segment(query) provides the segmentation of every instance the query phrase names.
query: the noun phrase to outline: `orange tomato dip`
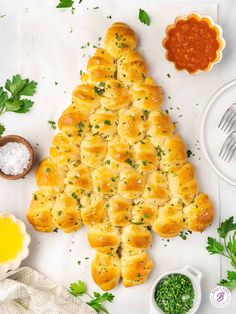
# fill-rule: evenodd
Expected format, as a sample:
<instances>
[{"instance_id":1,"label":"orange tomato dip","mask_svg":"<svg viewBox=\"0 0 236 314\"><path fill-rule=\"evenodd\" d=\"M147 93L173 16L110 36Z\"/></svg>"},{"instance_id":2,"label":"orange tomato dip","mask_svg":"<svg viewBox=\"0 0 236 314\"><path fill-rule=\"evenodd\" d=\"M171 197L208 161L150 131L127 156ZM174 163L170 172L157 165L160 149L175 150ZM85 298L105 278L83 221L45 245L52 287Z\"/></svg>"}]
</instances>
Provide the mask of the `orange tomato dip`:
<instances>
[{"instance_id":1,"label":"orange tomato dip","mask_svg":"<svg viewBox=\"0 0 236 314\"><path fill-rule=\"evenodd\" d=\"M218 38L219 32L217 28L211 24L210 20L206 18L199 18L191 14L187 19L179 19L175 25L167 30L167 37L164 39L163 44L167 51L166 56L168 60L174 62L177 69L180 70L186 69L189 73L193 73L199 70L206 70L212 62L216 61L218 57L217 53L221 46L221 43Z\"/></svg>"}]
</instances>

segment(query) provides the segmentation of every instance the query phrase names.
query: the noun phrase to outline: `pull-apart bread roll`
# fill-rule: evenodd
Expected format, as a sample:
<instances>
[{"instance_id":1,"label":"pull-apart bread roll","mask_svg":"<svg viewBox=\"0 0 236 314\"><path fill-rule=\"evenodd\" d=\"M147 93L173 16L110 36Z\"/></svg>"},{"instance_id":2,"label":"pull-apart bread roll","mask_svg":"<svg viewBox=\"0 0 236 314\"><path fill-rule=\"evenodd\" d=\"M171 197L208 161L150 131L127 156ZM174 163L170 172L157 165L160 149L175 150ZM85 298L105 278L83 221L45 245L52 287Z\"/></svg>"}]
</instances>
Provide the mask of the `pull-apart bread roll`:
<instances>
[{"instance_id":1,"label":"pull-apart bread roll","mask_svg":"<svg viewBox=\"0 0 236 314\"><path fill-rule=\"evenodd\" d=\"M99 107L100 107L100 100L101 96L97 93L95 91L95 85L91 84L83 84L76 87L72 94L72 108L76 111L81 111L87 114L88 114L92 112Z\"/></svg>"},{"instance_id":2,"label":"pull-apart bread roll","mask_svg":"<svg viewBox=\"0 0 236 314\"><path fill-rule=\"evenodd\" d=\"M119 246L120 242L120 236L119 229L115 227L114 227L108 223L104 223L100 224L97 224L89 228L88 233L88 240L91 247L102 253L112 253L116 252Z\"/></svg>"},{"instance_id":3,"label":"pull-apart bread roll","mask_svg":"<svg viewBox=\"0 0 236 314\"><path fill-rule=\"evenodd\" d=\"M168 174L169 187L172 197L177 197L184 202L185 206L192 202L195 197L198 193L198 186L195 177L195 173L193 165L189 163L187 163L175 171Z\"/></svg>"},{"instance_id":4,"label":"pull-apart bread roll","mask_svg":"<svg viewBox=\"0 0 236 314\"><path fill-rule=\"evenodd\" d=\"M131 145L132 145L144 139L145 135L145 124L143 112L137 108L133 107L130 107L132 108L120 112L120 116L118 126L118 133L120 137L124 139Z\"/></svg>"},{"instance_id":5,"label":"pull-apart bread roll","mask_svg":"<svg viewBox=\"0 0 236 314\"><path fill-rule=\"evenodd\" d=\"M179 168L185 163L187 159L186 148L184 143L180 136L176 134L175 134L166 139L163 146L162 147L163 149L161 155L162 155L160 161L160 169L167 172L175 171Z\"/></svg>"},{"instance_id":6,"label":"pull-apart bread roll","mask_svg":"<svg viewBox=\"0 0 236 314\"><path fill-rule=\"evenodd\" d=\"M116 287L119 282L121 274L121 266L120 259L117 253L108 254L104 254L97 251L95 257L92 262L92 265L91 270L93 279L95 282L102 290L107 291L112 289Z\"/></svg>"},{"instance_id":7,"label":"pull-apart bread roll","mask_svg":"<svg viewBox=\"0 0 236 314\"><path fill-rule=\"evenodd\" d=\"M128 50L134 50L137 44L136 34L135 33L127 24L118 22L113 24L112 25L108 30L107 30L105 38L105 49L112 55L117 59L118 58L125 52Z\"/></svg>"},{"instance_id":8,"label":"pull-apart bread roll","mask_svg":"<svg viewBox=\"0 0 236 314\"><path fill-rule=\"evenodd\" d=\"M214 215L214 210L212 202L211 202L206 194L200 193L191 204L190 204L184 208L184 213L186 220L187 228L192 231L202 232L208 226L212 223Z\"/></svg>"},{"instance_id":9,"label":"pull-apart bread roll","mask_svg":"<svg viewBox=\"0 0 236 314\"><path fill-rule=\"evenodd\" d=\"M63 191L64 187L64 183L65 171L57 166L50 158L46 158L41 161L41 162L35 174L36 180L38 187L44 189L45 193L49 193L51 195L55 196L56 193L59 192Z\"/></svg>"},{"instance_id":10,"label":"pull-apart bread roll","mask_svg":"<svg viewBox=\"0 0 236 314\"><path fill-rule=\"evenodd\" d=\"M123 228L122 237L122 249L130 254L133 252L136 252L136 249L143 250L147 249L149 248L151 244L152 238L151 232L147 229L147 227L140 225L129 224Z\"/></svg>"},{"instance_id":11,"label":"pull-apart bread roll","mask_svg":"<svg viewBox=\"0 0 236 314\"><path fill-rule=\"evenodd\" d=\"M135 167L136 167L138 171L145 172L154 171L152 170L157 170L158 166L158 158L157 156L155 147L152 145L148 139L144 139L146 140L142 140L133 146L135 163Z\"/></svg>"},{"instance_id":12,"label":"pull-apart bread roll","mask_svg":"<svg viewBox=\"0 0 236 314\"><path fill-rule=\"evenodd\" d=\"M149 275L153 267L153 263L148 256L148 255L145 251L141 250L136 254L135 255L123 254L121 260L121 266L122 272L123 284L125 287L129 287L134 285L138 285L144 283Z\"/></svg>"},{"instance_id":13,"label":"pull-apart bread roll","mask_svg":"<svg viewBox=\"0 0 236 314\"><path fill-rule=\"evenodd\" d=\"M60 193L62 194L59 194L56 200L54 207L52 211L54 221L57 227L67 233L75 231L79 229L81 229L80 228L82 224L80 210L80 205L78 201L72 195L64 193Z\"/></svg>"},{"instance_id":14,"label":"pull-apart bread roll","mask_svg":"<svg viewBox=\"0 0 236 314\"><path fill-rule=\"evenodd\" d=\"M82 140L83 136L87 133L89 129L88 126L89 125L87 115L81 112L77 111L71 112L70 110L69 112L65 111L61 116L59 119L58 124L59 129L66 135L70 142L71 142L77 145L79 145Z\"/></svg>"},{"instance_id":15,"label":"pull-apart bread roll","mask_svg":"<svg viewBox=\"0 0 236 314\"><path fill-rule=\"evenodd\" d=\"M80 158L80 153L77 146L70 142L67 136L62 133L59 133L54 136L51 147L50 148L50 156L53 161L54 162L60 167L66 169L70 166L75 164L79 162Z\"/></svg>"},{"instance_id":16,"label":"pull-apart bread roll","mask_svg":"<svg viewBox=\"0 0 236 314\"><path fill-rule=\"evenodd\" d=\"M131 95L132 93L132 100L133 106L137 107L142 110L153 111L151 110L156 110L160 111L160 106L161 108L163 98L162 96L162 92L159 86L155 85L152 79L150 78L146 78L145 82L140 84L134 84L132 88Z\"/></svg>"},{"instance_id":17,"label":"pull-apart bread roll","mask_svg":"<svg viewBox=\"0 0 236 314\"><path fill-rule=\"evenodd\" d=\"M101 106L106 110L110 110L115 111L128 106L131 104L131 95L129 94L129 90L127 89L123 83L118 80L114 79L111 79L106 81L104 89L103 97L101 99Z\"/></svg>"},{"instance_id":18,"label":"pull-apart bread roll","mask_svg":"<svg viewBox=\"0 0 236 314\"><path fill-rule=\"evenodd\" d=\"M93 56L89 58L87 66L87 76L86 74L82 75L82 79L83 81L96 82L104 82L108 80L109 78L113 78L115 76L116 68L116 60L107 50L100 48L98 48Z\"/></svg>"},{"instance_id":19,"label":"pull-apart bread roll","mask_svg":"<svg viewBox=\"0 0 236 314\"><path fill-rule=\"evenodd\" d=\"M157 218L154 221L152 225L153 230L159 235L164 238L168 238L177 236L185 227L184 219L183 208L182 204L177 200L171 200L166 204L162 207L159 207L158 212Z\"/></svg>"},{"instance_id":20,"label":"pull-apart bread roll","mask_svg":"<svg viewBox=\"0 0 236 314\"><path fill-rule=\"evenodd\" d=\"M140 83L144 82L145 79L147 74L147 67L143 58L137 51L126 51L125 53L121 55L117 62L117 77L120 81L125 82L129 84L136 83Z\"/></svg>"},{"instance_id":21,"label":"pull-apart bread roll","mask_svg":"<svg viewBox=\"0 0 236 314\"><path fill-rule=\"evenodd\" d=\"M212 203L206 194L200 193L196 180L194 168L187 160L186 147L182 139L176 132L176 126L167 112L162 110L163 94L161 89L148 74L148 68L142 55L136 50L137 40L135 33L126 23L116 22L106 31L104 47L97 48L89 58L87 65L87 73L81 74L81 84L76 87L72 94L72 101L59 118L58 125L60 132L53 138L48 157L41 162L36 172L36 181L39 188L33 195L27 216L29 221L37 231L50 232L58 228L66 232L76 231L84 224L88 229L88 242L95 251L95 257L92 263L92 275L96 284L103 290L114 289L122 276L124 286L127 287L144 283L154 266L147 253L152 241L151 227L160 237L168 238L177 236L184 229L202 232L212 221L214 212Z\"/></svg>"},{"instance_id":22,"label":"pull-apart bread roll","mask_svg":"<svg viewBox=\"0 0 236 314\"><path fill-rule=\"evenodd\" d=\"M27 214L27 217L29 221L37 231L46 232L52 232L56 227L54 220L53 221L52 211L55 204L56 198L54 195L50 195L46 194L43 190L38 190L33 194L29 210Z\"/></svg>"},{"instance_id":23,"label":"pull-apart bread roll","mask_svg":"<svg viewBox=\"0 0 236 314\"><path fill-rule=\"evenodd\" d=\"M132 223L137 224L145 225L150 226L155 219L156 219L158 212L158 206L152 200L138 199L136 200L135 200L132 212Z\"/></svg>"},{"instance_id":24,"label":"pull-apart bread roll","mask_svg":"<svg viewBox=\"0 0 236 314\"><path fill-rule=\"evenodd\" d=\"M131 218L132 208L131 201L121 197L118 194L110 199L109 200L106 204L105 207L107 208L110 221L113 226L121 227L125 226L130 223Z\"/></svg>"},{"instance_id":25,"label":"pull-apart bread roll","mask_svg":"<svg viewBox=\"0 0 236 314\"><path fill-rule=\"evenodd\" d=\"M164 141L172 135L175 129L175 124L171 121L170 117L167 113L163 112L156 111L152 111L149 116L147 123L148 127L147 131L147 135L150 139L151 143L155 146L157 150L157 154L159 158L164 154L160 146L162 146Z\"/></svg>"},{"instance_id":26,"label":"pull-apart bread roll","mask_svg":"<svg viewBox=\"0 0 236 314\"><path fill-rule=\"evenodd\" d=\"M86 205L81 207L81 213L82 219L84 224L89 225L89 226L98 224L108 220L106 207L105 206L105 200L100 196L96 196L98 195L91 197L90 203Z\"/></svg>"}]
</instances>

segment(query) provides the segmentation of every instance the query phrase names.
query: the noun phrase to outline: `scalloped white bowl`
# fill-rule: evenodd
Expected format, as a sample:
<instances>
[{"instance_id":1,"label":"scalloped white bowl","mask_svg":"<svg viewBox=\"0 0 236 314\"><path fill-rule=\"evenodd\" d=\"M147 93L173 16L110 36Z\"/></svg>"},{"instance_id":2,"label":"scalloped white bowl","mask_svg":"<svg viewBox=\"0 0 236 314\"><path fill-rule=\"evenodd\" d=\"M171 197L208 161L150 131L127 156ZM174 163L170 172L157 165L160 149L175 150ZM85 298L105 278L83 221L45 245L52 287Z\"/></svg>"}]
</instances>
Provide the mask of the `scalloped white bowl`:
<instances>
[{"instance_id":1,"label":"scalloped white bowl","mask_svg":"<svg viewBox=\"0 0 236 314\"><path fill-rule=\"evenodd\" d=\"M24 223L20 220L15 217L12 213L8 212L0 212L0 217L6 217L12 219L12 221L19 225L21 230L24 237L23 246L22 250L19 252L15 259L7 261L6 263L0 264L0 274L3 274L10 270L14 270L18 268L23 260L28 256L29 252L29 251L28 247L31 241L31 239L30 235L26 232L26 228Z\"/></svg>"},{"instance_id":2,"label":"scalloped white bowl","mask_svg":"<svg viewBox=\"0 0 236 314\"><path fill-rule=\"evenodd\" d=\"M185 15L181 15L177 16L173 24L168 25L166 28L165 34L165 38L163 40L162 45L166 52L166 60L170 63L174 64L176 70L185 72L191 75L195 75L204 72L208 72L212 69L215 64L219 63L222 59L222 53L225 47L226 47L226 43L224 38L223 35L223 30L221 26L219 24L215 23L214 19L211 16L207 15L202 15L197 12L193 12ZM213 62L209 63L208 68L207 68L203 70L199 69L196 71L191 73L189 72L185 69L181 69L181 70L177 68L175 62L170 61L168 58L168 51L165 46L165 43L168 38L168 34L169 30L175 27L177 22L180 20L185 20L189 19L190 16L195 16L199 19L206 19L208 20L210 25L218 30L218 39L221 45L220 49L218 51L217 57Z\"/></svg>"}]
</instances>

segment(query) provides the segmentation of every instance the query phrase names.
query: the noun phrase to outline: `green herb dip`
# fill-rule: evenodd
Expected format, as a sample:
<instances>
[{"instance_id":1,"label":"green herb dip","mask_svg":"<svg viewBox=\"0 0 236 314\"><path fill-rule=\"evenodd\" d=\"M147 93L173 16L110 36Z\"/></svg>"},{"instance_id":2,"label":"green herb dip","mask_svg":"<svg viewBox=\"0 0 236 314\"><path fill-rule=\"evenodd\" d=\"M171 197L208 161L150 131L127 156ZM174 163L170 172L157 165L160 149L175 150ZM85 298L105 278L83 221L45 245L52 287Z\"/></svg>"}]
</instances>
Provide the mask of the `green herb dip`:
<instances>
[{"instance_id":1,"label":"green herb dip","mask_svg":"<svg viewBox=\"0 0 236 314\"><path fill-rule=\"evenodd\" d=\"M159 281L156 287L154 297L156 302L158 306L164 313L169 314L184 314L188 312L193 306L194 296L194 289L191 280L186 276L182 274L172 274L165 277Z\"/></svg>"}]
</instances>

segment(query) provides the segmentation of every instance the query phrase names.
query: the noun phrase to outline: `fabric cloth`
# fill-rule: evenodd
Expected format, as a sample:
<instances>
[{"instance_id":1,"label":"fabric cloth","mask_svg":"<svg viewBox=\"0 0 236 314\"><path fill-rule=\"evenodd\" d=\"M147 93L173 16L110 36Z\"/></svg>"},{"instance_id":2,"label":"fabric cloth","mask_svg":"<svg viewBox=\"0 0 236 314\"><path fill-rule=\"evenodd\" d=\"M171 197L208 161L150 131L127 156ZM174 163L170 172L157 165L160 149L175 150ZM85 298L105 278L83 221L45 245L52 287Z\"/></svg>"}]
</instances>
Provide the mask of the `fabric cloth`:
<instances>
[{"instance_id":1,"label":"fabric cloth","mask_svg":"<svg viewBox=\"0 0 236 314\"><path fill-rule=\"evenodd\" d=\"M86 303L70 294L65 288L33 269L28 267L22 267L14 271L11 271L3 275L0 275L0 314L68 314L72 313L87 314L92 314L97 313L92 309Z\"/></svg>"}]
</instances>

